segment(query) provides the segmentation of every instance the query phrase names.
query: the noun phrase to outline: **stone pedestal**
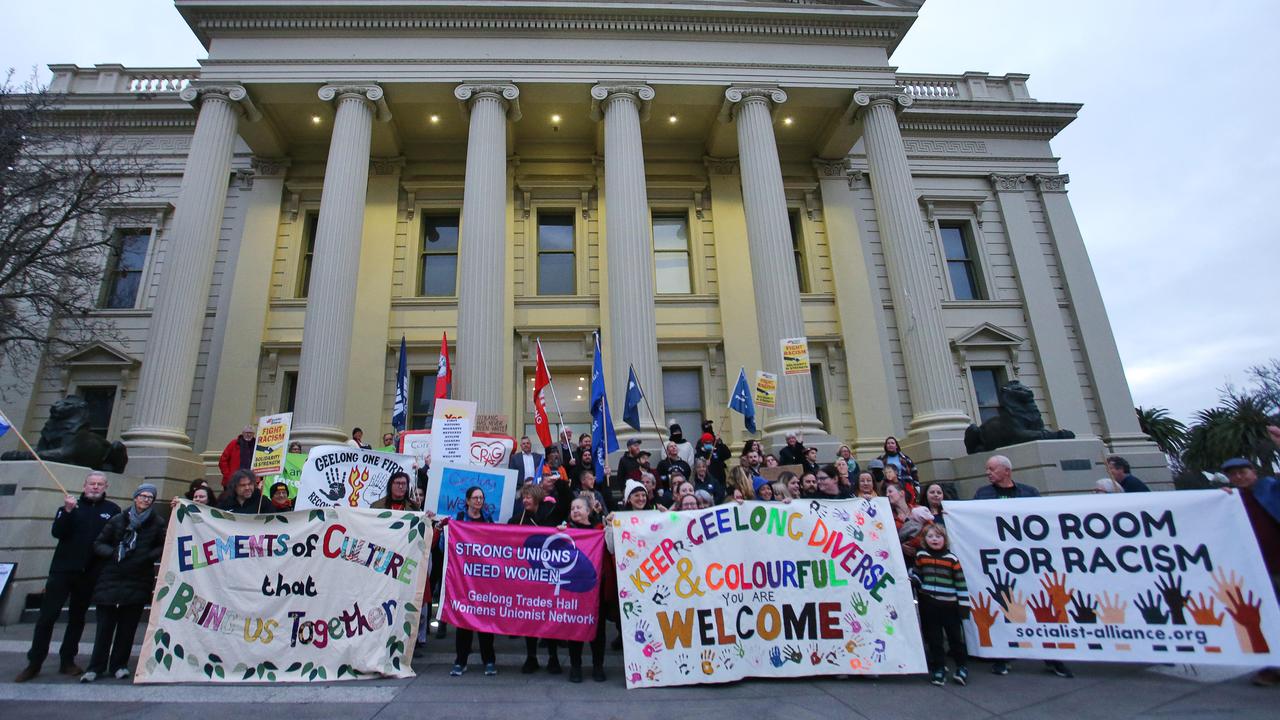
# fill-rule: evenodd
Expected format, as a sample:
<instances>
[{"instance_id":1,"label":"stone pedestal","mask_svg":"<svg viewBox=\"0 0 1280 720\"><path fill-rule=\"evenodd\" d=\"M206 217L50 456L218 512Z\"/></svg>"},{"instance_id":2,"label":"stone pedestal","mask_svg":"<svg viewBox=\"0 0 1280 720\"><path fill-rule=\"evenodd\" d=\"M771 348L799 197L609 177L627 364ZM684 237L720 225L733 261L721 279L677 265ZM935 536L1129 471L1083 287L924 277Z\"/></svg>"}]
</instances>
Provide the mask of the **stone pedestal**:
<instances>
[{"instance_id":1,"label":"stone pedestal","mask_svg":"<svg viewBox=\"0 0 1280 720\"><path fill-rule=\"evenodd\" d=\"M964 456L954 459L955 487L960 499L972 499L974 492L988 482L985 473L986 462L992 455L1003 455L1009 458L1013 466L1014 481L1036 487L1043 495L1091 493L1097 479L1107 476L1104 461L1106 450L1101 440L1097 438L1068 440L1041 440L1004 447L994 451ZM1173 489L1171 483L1152 489Z\"/></svg>"}]
</instances>

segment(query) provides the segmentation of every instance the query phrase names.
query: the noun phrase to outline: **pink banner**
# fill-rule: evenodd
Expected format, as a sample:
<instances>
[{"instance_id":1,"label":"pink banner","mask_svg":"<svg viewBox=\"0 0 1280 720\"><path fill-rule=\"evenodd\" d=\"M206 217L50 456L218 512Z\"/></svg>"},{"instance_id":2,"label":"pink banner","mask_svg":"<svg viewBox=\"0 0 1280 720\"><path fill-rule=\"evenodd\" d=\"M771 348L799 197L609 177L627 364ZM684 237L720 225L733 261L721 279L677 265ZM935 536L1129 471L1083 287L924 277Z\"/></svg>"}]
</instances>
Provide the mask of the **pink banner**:
<instances>
[{"instance_id":1,"label":"pink banner","mask_svg":"<svg viewBox=\"0 0 1280 720\"><path fill-rule=\"evenodd\" d=\"M489 633L568 640L589 641L595 637L599 611L601 570L604 543L603 531L501 525L452 521L446 527L446 551L441 619L456 626Z\"/></svg>"}]
</instances>

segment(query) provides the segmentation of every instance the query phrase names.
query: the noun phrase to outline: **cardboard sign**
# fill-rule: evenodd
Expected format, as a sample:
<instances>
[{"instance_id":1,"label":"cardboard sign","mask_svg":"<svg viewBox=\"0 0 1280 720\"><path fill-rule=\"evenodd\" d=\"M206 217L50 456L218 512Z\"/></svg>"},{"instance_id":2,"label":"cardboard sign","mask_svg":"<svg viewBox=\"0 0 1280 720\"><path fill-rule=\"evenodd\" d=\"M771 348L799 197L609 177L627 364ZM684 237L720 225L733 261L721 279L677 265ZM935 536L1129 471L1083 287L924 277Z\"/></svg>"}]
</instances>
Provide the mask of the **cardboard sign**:
<instances>
[{"instance_id":1,"label":"cardboard sign","mask_svg":"<svg viewBox=\"0 0 1280 720\"><path fill-rule=\"evenodd\" d=\"M475 430L476 406L475 402L445 399L439 399L436 403L432 423L430 454L433 462L444 462L448 463L467 462L473 434Z\"/></svg>"},{"instance_id":2,"label":"cardboard sign","mask_svg":"<svg viewBox=\"0 0 1280 720\"><path fill-rule=\"evenodd\" d=\"M757 407L776 408L777 386L778 378L776 374L770 373L763 371L757 371L756 375L755 394L754 400Z\"/></svg>"},{"instance_id":3,"label":"cardboard sign","mask_svg":"<svg viewBox=\"0 0 1280 720\"><path fill-rule=\"evenodd\" d=\"M781 340L781 347L784 375L805 375L810 374L810 364L807 338L800 337Z\"/></svg>"},{"instance_id":4,"label":"cardboard sign","mask_svg":"<svg viewBox=\"0 0 1280 720\"><path fill-rule=\"evenodd\" d=\"M503 435L508 434L508 417L504 414L478 414L476 418L474 430L475 433L483 433Z\"/></svg>"},{"instance_id":5,"label":"cardboard sign","mask_svg":"<svg viewBox=\"0 0 1280 720\"><path fill-rule=\"evenodd\" d=\"M258 424L252 468L255 475L262 476L282 473L290 432L292 412L261 417Z\"/></svg>"}]
</instances>

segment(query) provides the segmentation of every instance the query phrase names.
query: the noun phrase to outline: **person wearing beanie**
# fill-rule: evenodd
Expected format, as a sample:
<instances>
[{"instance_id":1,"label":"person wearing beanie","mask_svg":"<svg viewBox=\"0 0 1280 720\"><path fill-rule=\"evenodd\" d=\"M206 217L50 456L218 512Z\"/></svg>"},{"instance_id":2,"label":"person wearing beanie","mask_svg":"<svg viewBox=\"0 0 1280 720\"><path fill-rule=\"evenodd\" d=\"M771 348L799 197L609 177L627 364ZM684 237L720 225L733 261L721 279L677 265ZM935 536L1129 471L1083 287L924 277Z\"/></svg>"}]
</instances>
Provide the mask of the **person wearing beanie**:
<instances>
[{"instance_id":1,"label":"person wearing beanie","mask_svg":"<svg viewBox=\"0 0 1280 720\"><path fill-rule=\"evenodd\" d=\"M695 449L695 460L699 458L704 459L707 463L707 470L710 475L723 486L727 479L726 463L732 458L732 451L721 439L715 436L711 421L704 421L703 426L703 432Z\"/></svg>"},{"instance_id":2,"label":"person wearing beanie","mask_svg":"<svg viewBox=\"0 0 1280 720\"><path fill-rule=\"evenodd\" d=\"M154 564L161 558L167 522L152 510L159 491L153 483L143 483L133 492L133 502L128 509L109 520L94 544L94 553L106 561L94 590L93 600L96 606L97 628L93 652L88 670L80 678L81 682L93 682L100 674L109 673L119 680L130 676L127 666L144 605L150 600L154 582Z\"/></svg>"},{"instance_id":3,"label":"person wearing beanie","mask_svg":"<svg viewBox=\"0 0 1280 720\"><path fill-rule=\"evenodd\" d=\"M669 427L669 435L668 442L676 444L679 458L685 462L686 466L691 467L695 456L695 447L683 435L680 423L671 423Z\"/></svg>"},{"instance_id":4,"label":"person wearing beanie","mask_svg":"<svg viewBox=\"0 0 1280 720\"><path fill-rule=\"evenodd\" d=\"M285 482L276 482L271 485L269 494L272 507L275 511L282 512L291 512L294 508L294 501L289 497L288 486Z\"/></svg>"},{"instance_id":5,"label":"person wearing beanie","mask_svg":"<svg viewBox=\"0 0 1280 720\"><path fill-rule=\"evenodd\" d=\"M624 487L624 503L622 509L630 511L641 511L647 509L649 499L648 492L645 486L642 482L635 480L628 480Z\"/></svg>"}]
</instances>

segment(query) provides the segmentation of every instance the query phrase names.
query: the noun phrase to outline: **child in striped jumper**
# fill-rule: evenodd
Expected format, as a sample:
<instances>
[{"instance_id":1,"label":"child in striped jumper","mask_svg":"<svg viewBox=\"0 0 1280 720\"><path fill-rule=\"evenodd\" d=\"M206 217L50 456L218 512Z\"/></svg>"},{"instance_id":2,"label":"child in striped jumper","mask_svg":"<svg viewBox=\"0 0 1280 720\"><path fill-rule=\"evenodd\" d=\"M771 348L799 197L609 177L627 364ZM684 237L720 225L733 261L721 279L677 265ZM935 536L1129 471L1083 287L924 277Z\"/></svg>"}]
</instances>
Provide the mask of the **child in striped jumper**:
<instances>
[{"instance_id":1,"label":"child in striped jumper","mask_svg":"<svg viewBox=\"0 0 1280 720\"><path fill-rule=\"evenodd\" d=\"M946 681L946 668L944 648L944 637L955 665L953 681L962 686L967 684L967 653L962 622L969 615L969 600L963 572L958 558L950 552L947 532L943 526L934 523L925 530L923 547L916 557L915 570L920 582L919 603L922 631L926 646L926 656L932 685L942 686Z\"/></svg>"}]
</instances>

